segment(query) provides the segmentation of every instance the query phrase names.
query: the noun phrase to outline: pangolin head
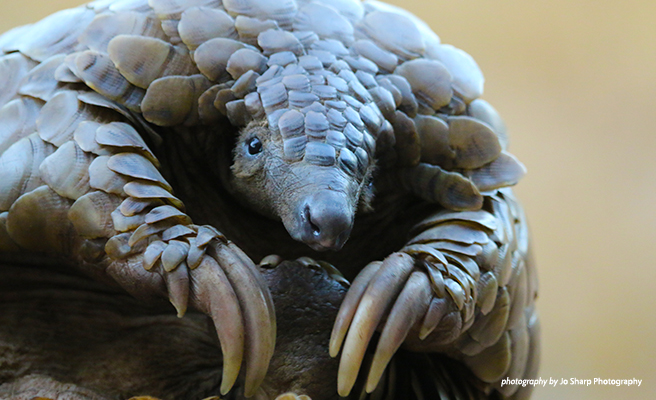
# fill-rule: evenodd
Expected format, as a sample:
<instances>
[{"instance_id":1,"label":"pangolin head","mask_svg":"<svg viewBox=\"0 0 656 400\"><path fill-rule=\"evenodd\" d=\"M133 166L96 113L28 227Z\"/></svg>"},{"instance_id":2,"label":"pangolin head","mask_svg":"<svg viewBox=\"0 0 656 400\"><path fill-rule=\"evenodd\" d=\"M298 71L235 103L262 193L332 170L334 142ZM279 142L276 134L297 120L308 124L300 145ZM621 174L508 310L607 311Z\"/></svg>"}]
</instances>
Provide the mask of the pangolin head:
<instances>
[{"instance_id":1,"label":"pangolin head","mask_svg":"<svg viewBox=\"0 0 656 400\"><path fill-rule=\"evenodd\" d=\"M356 211L367 207L372 197L371 180L375 163L374 159L376 136L388 125L369 94L357 77L347 68L326 70L316 56L296 57L290 53L290 63L284 68L275 64L256 80L256 89L245 98L244 112L249 113L249 122L241 130L235 145L232 169L231 186L239 197L264 214L280 219L293 239L303 242L316 251L339 250L347 240L353 226ZM315 73L319 68L323 74Z\"/></svg>"}]
</instances>

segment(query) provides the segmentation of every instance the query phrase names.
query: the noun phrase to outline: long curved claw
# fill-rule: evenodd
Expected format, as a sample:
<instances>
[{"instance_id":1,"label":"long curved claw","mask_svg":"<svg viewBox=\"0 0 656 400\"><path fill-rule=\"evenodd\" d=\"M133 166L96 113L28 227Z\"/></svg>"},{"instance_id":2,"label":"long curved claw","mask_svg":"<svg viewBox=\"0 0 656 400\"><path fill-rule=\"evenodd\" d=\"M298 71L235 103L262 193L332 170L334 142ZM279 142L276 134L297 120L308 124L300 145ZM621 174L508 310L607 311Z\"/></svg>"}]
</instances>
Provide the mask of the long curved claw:
<instances>
[{"instance_id":1,"label":"long curved claw","mask_svg":"<svg viewBox=\"0 0 656 400\"><path fill-rule=\"evenodd\" d=\"M396 301L383 329L370 369L366 385L366 390L369 394L375 390L386 367L395 353L406 338L410 330L425 314L431 301L431 289L430 282L426 274L422 272L415 271L411 275Z\"/></svg>"},{"instance_id":2,"label":"long curved claw","mask_svg":"<svg viewBox=\"0 0 656 400\"><path fill-rule=\"evenodd\" d=\"M270 338L271 342L275 348L275 346L277 329L275 311L273 300L271 294L267 285L256 266L250 258L237 246L233 243L229 241L228 246L233 253L242 260L242 261L248 268L254 277L255 281L260 285L261 292L264 297L267 304L270 327ZM272 350L271 354L273 354L273 346Z\"/></svg>"},{"instance_id":3,"label":"long curved claw","mask_svg":"<svg viewBox=\"0 0 656 400\"><path fill-rule=\"evenodd\" d=\"M394 253L385 259L379 270L374 275L359 303L344 345L338 373L338 394L344 398L349 394L354 384L369 342L385 313L404 285L414 266L414 258L404 253Z\"/></svg>"},{"instance_id":4,"label":"long curved claw","mask_svg":"<svg viewBox=\"0 0 656 400\"><path fill-rule=\"evenodd\" d=\"M189 294L190 289L189 282L189 276L188 269L185 262L182 262L177 268L172 271L162 273L165 280L170 301L176 309L178 318L182 318L186 312L188 304Z\"/></svg>"},{"instance_id":5,"label":"long curved claw","mask_svg":"<svg viewBox=\"0 0 656 400\"><path fill-rule=\"evenodd\" d=\"M223 355L223 373L220 391L222 395L226 394L233 386L238 376L244 354L244 325L239 300L228 278L216 260L208 256L204 256L199 266L191 272L192 296L193 303L196 308L210 316L213 320L220 343Z\"/></svg>"},{"instance_id":6,"label":"long curved claw","mask_svg":"<svg viewBox=\"0 0 656 400\"><path fill-rule=\"evenodd\" d=\"M275 347L275 317L272 301L267 287L252 261L246 257L234 251L235 248L222 243L212 243L208 250L212 256L218 260L236 294L242 309L245 331L245 346L246 372L244 393L246 397L251 397L256 391L264 379Z\"/></svg>"},{"instance_id":7,"label":"long curved claw","mask_svg":"<svg viewBox=\"0 0 656 400\"><path fill-rule=\"evenodd\" d=\"M371 278L378 270L383 262L377 261L369 264L360 272L353 282L344 299L340 307L331 335L329 349L331 357L335 358L338 354L342 344L362 296L370 282Z\"/></svg>"}]
</instances>

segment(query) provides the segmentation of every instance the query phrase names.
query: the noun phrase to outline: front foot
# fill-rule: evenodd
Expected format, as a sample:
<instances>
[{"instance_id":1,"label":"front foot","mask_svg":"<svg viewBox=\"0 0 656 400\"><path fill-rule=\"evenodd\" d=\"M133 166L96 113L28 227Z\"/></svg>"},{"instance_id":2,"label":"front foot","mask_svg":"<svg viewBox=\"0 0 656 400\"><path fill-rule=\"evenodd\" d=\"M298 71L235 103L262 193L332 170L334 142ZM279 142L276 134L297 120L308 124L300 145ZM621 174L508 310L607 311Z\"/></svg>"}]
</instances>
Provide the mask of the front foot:
<instances>
[{"instance_id":1,"label":"front foot","mask_svg":"<svg viewBox=\"0 0 656 400\"><path fill-rule=\"evenodd\" d=\"M276 323L274 307L269 290L255 265L237 246L230 242L224 243L218 242L210 245L199 266L190 271L190 282L192 306L210 316L214 322L224 357L224 367L221 393L226 394L233 385L238 375L242 359L246 362L244 392L247 397L253 396L264 379L274 350L276 339Z\"/></svg>"},{"instance_id":2,"label":"front foot","mask_svg":"<svg viewBox=\"0 0 656 400\"><path fill-rule=\"evenodd\" d=\"M406 253L394 253L381 262L373 262L363 269L354 281L342 304L332 332L330 344L330 355L335 358L342 349L338 379L338 394L346 398L352 389L363 361L366 350L376 330L380 328L380 336L368 375L365 389L369 394L375 390L388 364L402 343L411 337L419 341L431 334L436 334L435 329L440 321L444 322L453 313L459 317L458 307L446 299L447 292L453 296L442 275L432 263L424 263L421 258L416 258ZM439 335L447 341L455 338L452 332L445 336L441 331ZM449 324L452 331L459 332L462 324ZM414 249L405 249L410 253ZM441 255L436 253L433 259Z\"/></svg>"},{"instance_id":3,"label":"front foot","mask_svg":"<svg viewBox=\"0 0 656 400\"><path fill-rule=\"evenodd\" d=\"M153 273L145 279L153 280L152 276L159 276L166 286L168 297L176 309L180 318L184 315L189 305L211 317L215 326L223 356L223 367L220 393L224 395L229 392L238 378L242 363L245 360L244 394L248 397L253 396L264 379L274 350L276 338L276 324L274 307L268 287L256 266L246 254L212 227L187 225L183 234L172 239L156 235L141 235L138 228L129 240L129 246L135 248L141 240L147 239L148 243L144 251L133 258L141 261L144 269Z\"/></svg>"}]
</instances>

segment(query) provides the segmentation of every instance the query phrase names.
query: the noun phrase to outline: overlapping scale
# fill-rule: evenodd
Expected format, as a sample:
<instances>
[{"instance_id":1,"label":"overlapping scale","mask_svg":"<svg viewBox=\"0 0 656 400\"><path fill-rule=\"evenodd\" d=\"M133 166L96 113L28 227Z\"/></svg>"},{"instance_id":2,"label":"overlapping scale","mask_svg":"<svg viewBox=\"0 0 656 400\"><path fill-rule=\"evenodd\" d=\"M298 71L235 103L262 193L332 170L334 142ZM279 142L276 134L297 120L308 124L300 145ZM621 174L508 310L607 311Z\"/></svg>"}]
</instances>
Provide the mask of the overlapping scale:
<instances>
[{"instance_id":1,"label":"overlapping scale","mask_svg":"<svg viewBox=\"0 0 656 400\"><path fill-rule=\"evenodd\" d=\"M305 153L305 148L308 142L308 138L304 135L295 137L288 138L283 140L283 153L285 160L292 162L299 161L302 159Z\"/></svg>"},{"instance_id":2,"label":"overlapping scale","mask_svg":"<svg viewBox=\"0 0 656 400\"><path fill-rule=\"evenodd\" d=\"M412 118L416 115L418 108L418 104L410 84L403 76L395 74L385 76L390 85L386 87L386 82L379 80L380 84L392 92L397 91L399 94L398 110L402 111Z\"/></svg>"},{"instance_id":3,"label":"overlapping scale","mask_svg":"<svg viewBox=\"0 0 656 400\"><path fill-rule=\"evenodd\" d=\"M171 42L176 44L181 41L180 34L178 30L178 25L182 15L187 9L195 7L221 8L221 0L149 0L150 5L161 22L162 29L169 37Z\"/></svg>"},{"instance_id":4,"label":"overlapping scale","mask_svg":"<svg viewBox=\"0 0 656 400\"><path fill-rule=\"evenodd\" d=\"M98 128L102 126L102 124L94 121L82 121L77 127L74 132L73 138L75 142L80 148L86 152L98 155L107 155L112 154L111 149L101 144L96 141L96 132Z\"/></svg>"},{"instance_id":5,"label":"overlapping scale","mask_svg":"<svg viewBox=\"0 0 656 400\"><path fill-rule=\"evenodd\" d=\"M187 49L183 46L175 46L159 39L133 35L120 35L113 38L108 44L108 54L117 68L126 79L136 86L145 89L157 78L174 75L179 75L183 76L197 74L198 70L192 62Z\"/></svg>"},{"instance_id":6,"label":"overlapping scale","mask_svg":"<svg viewBox=\"0 0 656 400\"><path fill-rule=\"evenodd\" d=\"M13 53L0 57L0 80L0 107L4 106L16 93L24 77L36 64L31 60L19 53Z\"/></svg>"},{"instance_id":7,"label":"overlapping scale","mask_svg":"<svg viewBox=\"0 0 656 400\"><path fill-rule=\"evenodd\" d=\"M247 72L252 71L258 73L262 73L266 69L267 63L267 58L262 55L259 51L245 48L246 49L240 49L233 53L228 60L226 67L226 71L231 75L234 80L238 79Z\"/></svg>"},{"instance_id":8,"label":"overlapping scale","mask_svg":"<svg viewBox=\"0 0 656 400\"><path fill-rule=\"evenodd\" d=\"M78 234L82 237L86 239L104 238L113 236L116 232L111 214L118 206L121 202L120 197L97 191L93 191L80 197L74 202L69 211L68 215Z\"/></svg>"},{"instance_id":9,"label":"overlapping scale","mask_svg":"<svg viewBox=\"0 0 656 400\"><path fill-rule=\"evenodd\" d=\"M245 101L242 99L238 99L226 103L226 114L230 122L234 126L246 126L252 119L245 105Z\"/></svg>"},{"instance_id":10,"label":"overlapping scale","mask_svg":"<svg viewBox=\"0 0 656 400\"><path fill-rule=\"evenodd\" d=\"M295 0L224 0L223 5L232 16L242 15L253 18L266 19L275 20L281 28L290 28L297 10L297 6Z\"/></svg>"},{"instance_id":11,"label":"overlapping scale","mask_svg":"<svg viewBox=\"0 0 656 400\"><path fill-rule=\"evenodd\" d=\"M501 149L497 136L488 126L470 117L464 116L455 116L447 118L447 122L449 126L449 146L454 152L454 166L458 168L468 169L472 169L480 167L494 160L499 156Z\"/></svg>"},{"instance_id":12,"label":"overlapping scale","mask_svg":"<svg viewBox=\"0 0 656 400\"><path fill-rule=\"evenodd\" d=\"M284 51L289 51L299 56L304 54L304 48L298 38L290 32L278 29L270 29L260 33L258 36L257 43L262 49L265 55L269 55Z\"/></svg>"},{"instance_id":13,"label":"overlapping scale","mask_svg":"<svg viewBox=\"0 0 656 400\"><path fill-rule=\"evenodd\" d=\"M199 120L198 109L198 100L203 93L211 86L211 82L203 75L193 75L189 76L169 76L157 79L149 86L141 106L144 118L148 121L160 126L171 126L181 124L193 125ZM177 100L174 102L169 100L173 98Z\"/></svg>"},{"instance_id":14,"label":"overlapping scale","mask_svg":"<svg viewBox=\"0 0 656 400\"><path fill-rule=\"evenodd\" d=\"M456 172L449 172L437 166L424 163L420 163L415 167L402 170L403 184L415 194L424 199L432 202L436 202L450 209L457 210L473 210L481 208L483 202L483 198L478 189L469 179Z\"/></svg>"},{"instance_id":15,"label":"overlapping scale","mask_svg":"<svg viewBox=\"0 0 656 400\"><path fill-rule=\"evenodd\" d=\"M394 12L378 11L374 11L367 14L356 28L356 38L363 39L370 39L380 47L393 53L402 59L407 60L420 57L424 54L426 47L422 36L414 21L406 16Z\"/></svg>"},{"instance_id":16,"label":"overlapping scale","mask_svg":"<svg viewBox=\"0 0 656 400\"><path fill-rule=\"evenodd\" d=\"M228 77L229 75L226 69L229 60L233 53L247 46L239 41L227 38L216 38L205 42L196 49L193 56L198 69L210 80L216 82Z\"/></svg>"},{"instance_id":17,"label":"overlapping scale","mask_svg":"<svg viewBox=\"0 0 656 400\"><path fill-rule=\"evenodd\" d=\"M72 9L66 10L55 13L32 25L30 29L23 33L16 48L22 53L37 61L41 62L54 55L61 54L66 54L73 51L78 43L78 37L91 22L96 15L93 11L84 7L80 7Z\"/></svg>"},{"instance_id":18,"label":"overlapping scale","mask_svg":"<svg viewBox=\"0 0 656 400\"><path fill-rule=\"evenodd\" d=\"M392 73L396 68L399 62L398 56L391 52L383 49L372 41L360 39L355 42L352 48L355 52L376 64L381 71L388 73Z\"/></svg>"},{"instance_id":19,"label":"overlapping scale","mask_svg":"<svg viewBox=\"0 0 656 400\"><path fill-rule=\"evenodd\" d=\"M22 98L13 100L4 105L0 110L0 121L3 121L0 125L0 155L14 143L32 133L36 130L36 120L43 103L35 99L28 97L20 97Z\"/></svg>"},{"instance_id":20,"label":"overlapping scale","mask_svg":"<svg viewBox=\"0 0 656 400\"><path fill-rule=\"evenodd\" d=\"M422 20L413 14L402 8L376 0L364 0L364 6L367 12L379 11L395 13L404 16L413 22L416 26L420 33L428 51L433 47L439 44L440 40L436 33Z\"/></svg>"},{"instance_id":21,"label":"overlapping scale","mask_svg":"<svg viewBox=\"0 0 656 400\"><path fill-rule=\"evenodd\" d=\"M39 173L39 167L43 160L55 151L55 147L41 139L38 134L34 133L17 141L0 155L0 175L2 178L0 181L0 211L7 211L19 196L32 190L44 184Z\"/></svg>"},{"instance_id":22,"label":"overlapping scale","mask_svg":"<svg viewBox=\"0 0 656 400\"><path fill-rule=\"evenodd\" d=\"M72 91L62 91L55 96L42 107L36 121L37 131L42 139L55 145L59 146L68 141L73 139L74 132L80 122L85 121L102 121L107 120L112 121L114 118L114 114L108 110L88 105L78 100L77 93Z\"/></svg>"},{"instance_id":23,"label":"overlapping scale","mask_svg":"<svg viewBox=\"0 0 656 400\"><path fill-rule=\"evenodd\" d=\"M484 80L483 74L477 64L471 56L462 50L446 44L442 44L434 48L430 57L440 61L449 71L453 79L453 89L468 103L481 96L483 92Z\"/></svg>"},{"instance_id":24,"label":"overlapping scale","mask_svg":"<svg viewBox=\"0 0 656 400\"><path fill-rule=\"evenodd\" d=\"M329 127L329 123L324 113L313 111L308 111L305 115L305 134L309 137L316 140L321 140L325 138Z\"/></svg>"},{"instance_id":25,"label":"overlapping scale","mask_svg":"<svg viewBox=\"0 0 656 400\"><path fill-rule=\"evenodd\" d=\"M107 165L110 158L108 155L103 155L95 158L91 163L88 170L89 176L89 184L91 188L100 190L104 192L125 197L124 187L129 182L128 178L117 173L109 169Z\"/></svg>"},{"instance_id":26,"label":"overlapping scale","mask_svg":"<svg viewBox=\"0 0 656 400\"><path fill-rule=\"evenodd\" d=\"M418 102L434 110L437 110L444 106L448 105L453 95L453 91L451 86L452 78L447 68L439 62L433 60L423 59L417 59L403 63L396 69L395 73L404 77L409 83Z\"/></svg>"},{"instance_id":27,"label":"overlapping scale","mask_svg":"<svg viewBox=\"0 0 656 400\"><path fill-rule=\"evenodd\" d=\"M280 28L275 20L269 19L263 19L253 18L241 15L238 15L235 19L235 27L238 33L239 40L250 45L257 45L257 39L260 33L268 30Z\"/></svg>"},{"instance_id":28,"label":"overlapping scale","mask_svg":"<svg viewBox=\"0 0 656 400\"><path fill-rule=\"evenodd\" d=\"M138 154L126 152L111 156L107 163L107 167L113 171L132 178L144 180L160 184L161 186L170 191L172 188L152 163L150 160Z\"/></svg>"},{"instance_id":29,"label":"overlapping scale","mask_svg":"<svg viewBox=\"0 0 656 400\"><path fill-rule=\"evenodd\" d=\"M60 146L55 152L44 159L39 168L41 179L53 190L61 196L70 199L75 200L84 195L90 191L88 170L93 159L92 155L82 150L75 142L71 140Z\"/></svg>"},{"instance_id":30,"label":"overlapping scale","mask_svg":"<svg viewBox=\"0 0 656 400\"><path fill-rule=\"evenodd\" d=\"M143 36L167 40L168 38L162 29L160 21L152 15L146 13L133 11L125 11L116 13L104 13L96 16L81 34L78 40L82 44L86 46L91 50L103 53L107 51L107 47L110 41L115 37L122 34Z\"/></svg>"},{"instance_id":31,"label":"overlapping scale","mask_svg":"<svg viewBox=\"0 0 656 400\"><path fill-rule=\"evenodd\" d=\"M342 148L339 155L338 164L342 170L355 177L358 171L357 167L358 165L358 160L355 154L346 148Z\"/></svg>"},{"instance_id":32,"label":"overlapping scale","mask_svg":"<svg viewBox=\"0 0 656 400\"><path fill-rule=\"evenodd\" d=\"M224 84L217 85L214 85L201 94L198 100L198 112L201 123L207 125L219 122L224 115L214 104L214 102L219 92L225 88Z\"/></svg>"},{"instance_id":33,"label":"overlapping scale","mask_svg":"<svg viewBox=\"0 0 656 400\"><path fill-rule=\"evenodd\" d=\"M311 2L301 7L295 17L293 24L293 29L297 31L304 31L302 30L312 31L317 34L319 38L324 39L330 38L338 40L349 46L353 41L353 27L350 21L332 7L316 2Z\"/></svg>"},{"instance_id":34,"label":"overlapping scale","mask_svg":"<svg viewBox=\"0 0 656 400\"><path fill-rule=\"evenodd\" d=\"M44 184L22 195L15 201L8 214L6 223L7 231L14 242L26 250L56 254L70 254L75 236L75 229L68 218L68 213L73 201L60 196Z\"/></svg>"},{"instance_id":35,"label":"overlapping scale","mask_svg":"<svg viewBox=\"0 0 656 400\"><path fill-rule=\"evenodd\" d=\"M136 86L131 84L118 70L107 54L90 51L86 51L79 54L75 60L76 69L79 75L89 87L105 97L118 102L133 111L141 112L141 102L145 94L145 90Z\"/></svg>"},{"instance_id":36,"label":"overlapping scale","mask_svg":"<svg viewBox=\"0 0 656 400\"><path fill-rule=\"evenodd\" d=\"M477 119L489 125L498 137L501 146L505 151L508 146L508 137L506 127L504 122L495 109L486 101L482 99L477 99L468 104L467 114L472 117Z\"/></svg>"},{"instance_id":37,"label":"overlapping scale","mask_svg":"<svg viewBox=\"0 0 656 400\"><path fill-rule=\"evenodd\" d=\"M118 232L128 232L133 231L143 224L145 219L144 213L131 216L126 216L122 214L119 210L115 209L110 215L112 220L113 229Z\"/></svg>"},{"instance_id":38,"label":"overlapping scale","mask_svg":"<svg viewBox=\"0 0 656 400\"><path fill-rule=\"evenodd\" d=\"M168 202L179 209L183 209L183 203L169 192L158 184L138 181L130 181L123 187L126 194L137 199L160 199Z\"/></svg>"},{"instance_id":39,"label":"overlapping scale","mask_svg":"<svg viewBox=\"0 0 656 400\"><path fill-rule=\"evenodd\" d=\"M18 94L29 96L46 101L50 100L61 86L55 77L55 71L63 62L66 56L59 54L46 59L27 73L20 82L18 90Z\"/></svg>"},{"instance_id":40,"label":"overlapping scale","mask_svg":"<svg viewBox=\"0 0 656 400\"><path fill-rule=\"evenodd\" d=\"M331 166L335 164L336 160L336 152L334 147L328 144L324 143L311 141L307 145L305 151L305 155L304 159L308 162L312 164L323 166Z\"/></svg>"},{"instance_id":41,"label":"overlapping scale","mask_svg":"<svg viewBox=\"0 0 656 400\"><path fill-rule=\"evenodd\" d=\"M392 124L395 140L394 146L398 159L397 164L399 168L416 166L419 163L421 155L421 147L420 140L413 122L406 114L400 111L396 111Z\"/></svg>"},{"instance_id":42,"label":"overlapping scale","mask_svg":"<svg viewBox=\"0 0 656 400\"><path fill-rule=\"evenodd\" d=\"M522 163L518 161L516 157L503 151L494 161L475 170L471 171L470 178L477 186L482 191L488 191L516 184L525 174L526 170Z\"/></svg>"},{"instance_id":43,"label":"overlapping scale","mask_svg":"<svg viewBox=\"0 0 656 400\"><path fill-rule=\"evenodd\" d=\"M363 18L364 14L364 8L361 2L356 0L322 0L322 3L326 4L338 11L342 15L348 19L351 23L355 24Z\"/></svg>"},{"instance_id":44,"label":"overlapping scale","mask_svg":"<svg viewBox=\"0 0 656 400\"><path fill-rule=\"evenodd\" d=\"M66 83L80 83L84 81L79 77L76 74L66 62L65 62L60 65L56 68L54 75L55 79L59 82ZM75 54L77 53L72 53Z\"/></svg>"},{"instance_id":45,"label":"overlapping scale","mask_svg":"<svg viewBox=\"0 0 656 400\"><path fill-rule=\"evenodd\" d=\"M209 40L220 37L238 40L239 36L235 27L235 20L224 11L219 9L203 7L193 7L188 9L182 14L178 26L178 30L182 41L188 47L190 51L194 51L199 46Z\"/></svg>"},{"instance_id":46,"label":"overlapping scale","mask_svg":"<svg viewBox=\"0 0 656 400\"><path fill-rule=\"evenodd\" d=\"M122 122L112 122L98 127L95 133L95 141L100 144L106 146L110 146L121 149L135 151L143 155L152 163L156 166L160 166L158 161L139 133L129 124Z\"/></svg>"},{"instance_id":47,"label":"overlapping scale","mask_svg":"<svg viewBox=\"0 0 656 400\"><path fill-rule=\"evenodd\" d=\"M341 58L349 55L351 53L349 51L341 41L333 39L325 39L323 40L319 40L313 43L310 47L314 50L321 51L325 51L331 54L338 58ZM332 67L336 66L333 63Z\"/></svg>"}]
</instances>

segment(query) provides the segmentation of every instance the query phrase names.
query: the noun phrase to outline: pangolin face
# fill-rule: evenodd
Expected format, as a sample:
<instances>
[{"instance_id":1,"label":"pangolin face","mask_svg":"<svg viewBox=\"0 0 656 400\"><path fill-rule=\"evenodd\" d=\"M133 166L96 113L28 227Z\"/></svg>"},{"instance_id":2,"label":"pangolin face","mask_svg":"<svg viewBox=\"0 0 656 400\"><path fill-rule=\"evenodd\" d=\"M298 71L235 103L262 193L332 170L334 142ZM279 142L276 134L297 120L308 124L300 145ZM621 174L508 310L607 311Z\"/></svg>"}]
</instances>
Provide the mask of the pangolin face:
<instances>
[{"instance_id":1,"label":"pangolin face","mask_svg":"<svg viewBox=\"0 0 656 400\"><path fill-rule=\"evenodd\" d=\"M295 140L304 141L305 151L295 158L289 157L289 145L282 133L271 128L267 120L252 122L242 130L235 145L232 169L232 187L239 197L261 213L281 220L292 238L306 244L316 251L339 250L348 239L353 225L356 211L371 200L370 182L373 168L373 157L359 158L346 147L339 148L318 140L308 140L306 136L297 136ZM300 111L292 110L291 117L304 116ZM284 127L284 114L281 118Z\"/></svg>"},{"instance_id":2,"label":"pangolin face","mask_svg":"<svg viewBox=\"0 0 656 400\"><path fill-rule=\"evenodd\" d=\"M235 146L231 185L242 198L264 214L281 219L293 239L306 243L315 250L339 250L349 237L358 205L366 204L371 197L368 189L374 164L376 139L381 132L392 129L361 80L370 85L377 70L372 62L361 67L370 72L360 72L357 76L347 62L338 58L346 56L333 48L338 56L324 60L293 49L273 53L262 73L238 78L249 92L243 99L225 104L228 117L233 123L244 124ZM269 31L261 45L292 39L292 34ZM267 35L283 35L270 39Z\"/></svg>"}]
</instances>

